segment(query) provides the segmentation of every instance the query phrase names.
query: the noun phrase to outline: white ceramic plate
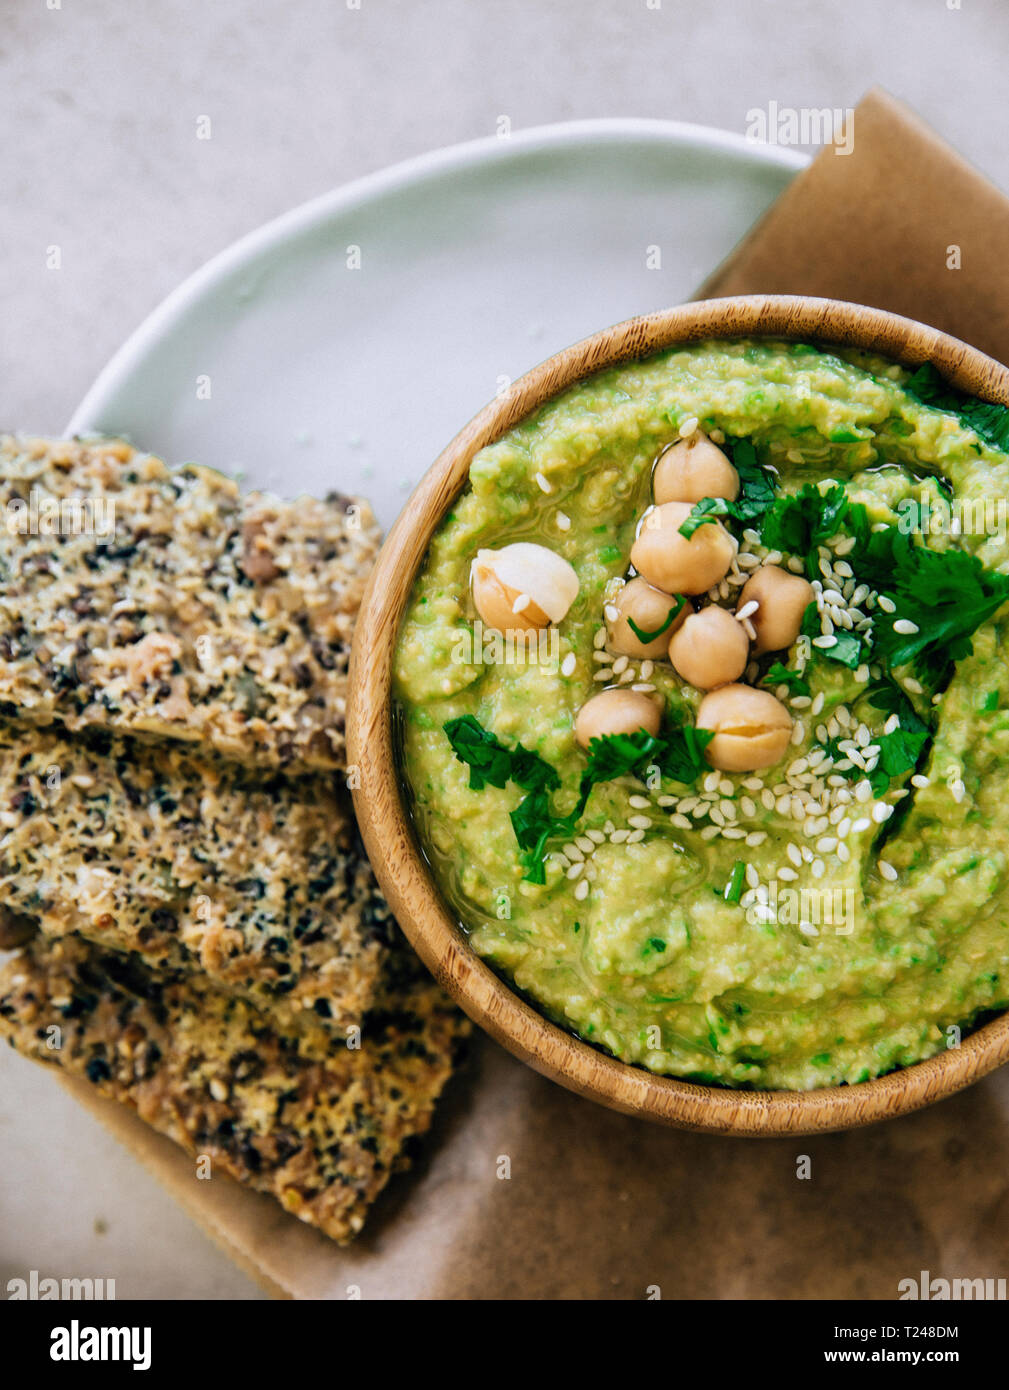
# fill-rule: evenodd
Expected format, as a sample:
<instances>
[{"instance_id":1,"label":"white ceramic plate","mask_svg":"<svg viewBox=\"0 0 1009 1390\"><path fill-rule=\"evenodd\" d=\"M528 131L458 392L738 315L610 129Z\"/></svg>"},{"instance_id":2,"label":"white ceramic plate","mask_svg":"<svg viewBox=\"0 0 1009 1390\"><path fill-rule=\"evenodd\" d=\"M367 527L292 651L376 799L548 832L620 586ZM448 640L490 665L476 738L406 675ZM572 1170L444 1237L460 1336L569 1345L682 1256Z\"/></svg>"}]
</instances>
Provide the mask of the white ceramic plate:
<instances>
[{"instance_id":1,"label":"white ceramic plate","mask_svg":"<svg viewBox=\"0 0 1009 1390\"><path fill-rule=\"evenodd\" d=\"M599 120L549 126L473 142L411 160L303 205L238 242L194 274L145 321L104 370L68 424L68 433L117 433L173 462L197 460L284 495L337 489L371 496L383 526L391 523L413 485L448 440L503 384L555 351L610 323L686 300L807 161L805 156L700 126L642 120Z\"/></svg>"}]
</instances>

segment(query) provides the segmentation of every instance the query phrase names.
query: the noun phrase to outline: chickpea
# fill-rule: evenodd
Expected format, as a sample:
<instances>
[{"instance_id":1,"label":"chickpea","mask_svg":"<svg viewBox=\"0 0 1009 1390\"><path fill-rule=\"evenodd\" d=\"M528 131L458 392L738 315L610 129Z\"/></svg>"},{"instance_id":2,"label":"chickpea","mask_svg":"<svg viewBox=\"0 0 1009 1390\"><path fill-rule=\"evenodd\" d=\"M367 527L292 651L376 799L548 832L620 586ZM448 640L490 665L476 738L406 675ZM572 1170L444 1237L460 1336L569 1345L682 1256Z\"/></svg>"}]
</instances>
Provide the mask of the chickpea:
<instances>
[{"instance_id":1,"label":"chickpea","mask_svg":"<svg viewBox=\"0 0 1009 1390\"><path fill-rule=\"evenodd\" d=\"M625 584L611 603L618 613L617 619L607 622L608 634L607 648L611 651L640 659L663 659L667 652L670 636L681 628L692 608L688 602L655 588L642 578L636 577ZM628 624L631 619L642 632L656 631L666 623L670 612L679 605L679 611L668 628L650 642L641 641Z\"/></svg>"},{"instance_id":2,"label":"chickpea","mask_svg":"<svg viewBox=\"0 0 1009 1390\"><path fill-rule=\"evenodd\" d=\"M625 689L612 688L592 697L581 707L575 720L574 731L577 742L586 750L591 740L608 735L632 733L643 729L654 736L659 731L662 711L660 704L646 694Z\"/></svg>"},{"instance_id":3,"label":"chickpea","mask_svg":"<svg viewBox=\"0 0 1009 1390\"><path fill-rule=\"evenodd\" d=\"M538 630L563 619L578 593L579 583L576 572L568 562L547 547L521 541L496 550L485 549L478 552L471 568L472 595L477 612L485 624L502 632L510 630Z\"/></svg>"},{"instance_id":4,"label":"chickpea","mask_svg":"<svg viewBox=\"0 0 1009 1390\"><path fill-rule=\"evenodd\" d=\"M705 749L705 757L714 768L729 771L753 771L772 766L782 758L789 746L793 729L792 719L784 705L768 692L741 684L729 684L706 695L699 706L696 721L697 728L713 731L714 736Z\"/></svg>"},{"instance_id":5,"label":"chickpea","mask_svg":"<svg viewBox=\"0 0 1009 1390\"><path fill-rule=\"evenodd\" d=\"M671 640L669 646L669 659L680 678L701 690L709 690L736 680L743 674L749 658L749 639L740 622L725 609L715 605L710 605L691 615Z\"/></svg>"},{"instance_id":6,"label":"chickpea","mask_svg":"<svg viewBox=\"0 0 1009 1390\"><path fill-rule=\"evenodd\" d=\"M812 586L805 578L791 573L775 565L765 564L753 573L741 590L737 611L750 602L757 602L760 606L748 616L755 632L755 652L760 653L789 648L798 637L805 608L815 598Z\"/></svg>"},{"instance_id":7,"label":"chickpea","mask_svg":"<svg viewBox=\"0 0 1009 1390\"><path fill-rule=\"evenodd\" d=\"M667 502L653 508L646 513L630 554L632 564L649 583L666 592L692 595L705 592L724 577L729 568L736 550L736 543L720 521L708 522L698 527L689 540L680 534L679 529L691 514L692 505L682 502Z\"/></svg>"},{"instance_id":8,"label":"chickpea","mask_svg":"<svg viewBox=\"0 0 1009 1390\"><path fill-rule=\"evenodd\" d=\"M653 490L656 504L673 501L695 503L706 497L735 500L739 492L740 484L739 475L724 452L701 432L697 431L689 438L674 443L661 454L656 464L653 476Z\"/></svg>"}]
</instances>

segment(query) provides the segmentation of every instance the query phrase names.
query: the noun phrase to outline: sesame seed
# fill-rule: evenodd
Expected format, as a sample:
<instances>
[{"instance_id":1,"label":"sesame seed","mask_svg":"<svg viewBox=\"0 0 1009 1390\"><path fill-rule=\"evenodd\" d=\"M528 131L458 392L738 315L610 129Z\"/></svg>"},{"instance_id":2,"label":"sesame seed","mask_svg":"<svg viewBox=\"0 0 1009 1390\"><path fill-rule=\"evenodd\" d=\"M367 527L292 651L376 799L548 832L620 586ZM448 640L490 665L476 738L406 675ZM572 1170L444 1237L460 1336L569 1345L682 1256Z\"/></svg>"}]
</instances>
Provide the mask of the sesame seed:
<instances>
[{"instance_id":1,"label":"sesame seed","mask_svg":"<svg viewBox=\"0 0 1009 1390\"><path fill-rule=\"evenodd\" d=\"M569 860L576 861L582 861L584 857L583 852L573 843L564 846L563 853L567 856Z\"/></svg>"},{"instance_id":2,"label":"sesame seed","mask_svg":"<svg viewBox=\"0 0 1009 1390\"><path fill-rule=\"evenodd\" d=\"M574 653L568 653L561 665L561 674L565 677L570 677L576 669L576 658Z\"/></svg>"},{"instance_id":3,"label":"sesame seed","mask_svg":"<svg viewBox=\"0 0 1009 1390\"><path fill-rule=\"evenodd\" d=\"M745 842L748 847L756 848L764 842L767 838L767 833L763 831L750 832L745 838Z\"/></svg>"},{"instance_id":4,"label":"sesame seed","mask_svg":"<svg viewBox=\"0 0 1009 1390\"><path fill-rule=\"evenodd\" d=\"M601 627L595 633L593 639L593 646L597 651L605 645L607 638L607 633L605 628Z\"/></svg>"},{"instance_id":5,"label":"sesame seed","mask_svg":"<svg viewBox=\"0 0 1009 1390\"><path fill-rule=\"evenodd\" d=\"M586 854L590 854L594 852L595 845L593 840L589 839L585 834L581 836L576 836L575 841L576 845Z\"/></svg>"},{"instance_id":6,"label":"sesame seed","mask_svg":"<svg viewBox=\"0 0 1009 1390\"><path fill-rule=\"evenodd\" d=\"M798 875L795 870L784 865L777 870L776 877L780 880L789 881L793 881L797 879Z\"/></svg>"},{"instance_id":7,"label":"sesame seed","mask_svg":"<svg viewBox=\"0 0 1009 1390\"><path fill-rule=\"evenodd\" d=\"M860 833L865 830L870 828L872 823L870 819L865 817L861 817L853 821L851 829L853 833Z\"/></svg>"},{"instance_id":8,"label":"sesame seed","mask_svg":"<svg viewBox=\"0 0 1009 1390\"><path fill-rule=\"evenodd\" d=\"M651 678L654 670L654 663L650 660L646 660L641 664L640 673L642 680L647 681Z\"/></svg>"},{"instance_id":9,"label":"sesame seed","mask_svg":"<svg viewBox=\"0 0 1009 1390\"><path fill-rule=\"evenodd\" d=\"M604 843L606 837L603 832L595 829L590 829L586 831L586 837L596 845Z\"/></svg>"},{"instance_id":10,"label":"sesame seed","mask_svg":"<svg viewBox=\"0 0 1009 1390\"><path fill-rule=\"evenodd\" d=\"M741 621L748 618L758 610L759 606L759 602L755 600L751 600L746 603L735 614L736 618Z\"/></svg>"},{"instance_id":11,"label":"sesame seed","mask_svg":"<svg viewBox=\"0 0 1009 1390\"><path fill-rule=\"evenodd\" d=\"M871 817L874 822L881 824L887 820L893 813L893 807L885 803L878 803L872 808Z\"/></svg>"},{"instance_id":12,"label":"sesame seed","mask_svg":"<svg viewBox=\"0 0 1009 1390\"><path fill-rule=\"evenodd\" d=\"M950 790L956 803L960 803L964 799L965 793L965 784L959 779L950 784Z\"/></svg>"},{"instance_id":13,"label":"sesame seed","mask_svg":"<svg viewBox=\"0 0 1009 1390\"><path fill-rule=\"evenodd\" d=\"M797 557L791 557L787 562L787 568L792 572L798 574L803 573L804 567L802 560Z\"/></svg>"},{"instance_id":14,"label":"sesame seed","mask_svg":"<svg viewBox=\"0 0 1009 1390\"><path fill-rule=\"evenodd\" d=\"M580 901L585 899L588 895L589 889L589 883L583 879L577 883L574 892L575 899Z\"/></svg>"},{"instance_id":15,"label":"sesame seed","mask_svg":"<svg viewBox=\"0 0 1009 1390\"><path fill-rule=\"evenodd\" d=\"M850 818L846 816L840 820L837 826L837 831L838 837L842 839L846 837L851 830L852 822Z\"/></svg>"},{"instance_id":16,"label":"sesame seed","mask_svg":"<svg viewBox=\"0 0 1009 1390\"><path fill-rule=\"evenodd\" d=\"M753 791L759 791L763 789L763 782L761 778L757 777L751 777L743 780L742 786L748 790Z\"/></svg>"},{"instance_id":17,"label":"sesame seed","mask_svg":"<svg viewBox=\"0 0 1009 1390\"><path fill-rule=\"evenodd\" d=\"M559 529L563 531L568 531L572 524L569 516L563 512L558 512L556 516L556 523Z\"/></svg>"},{"instance_id":18,"label":"sesame seed","mask_svg":"<svg viewBox=\"0 0 1009 1390\"><path fill-rule=\"evenodd\" d=\"M682 422L679 428L679 433L681 438L689 438L697 431L699 423L697 417L691 416Z\"/></svg>"},{"instance_id":19,"label":"sesame seed","mask_svg":"<svg viewBox=\"0 0 1009 1390\"><path fill-rule=\"evenodd\" d=\"M522 593L517 596L512 605L512 613L519 614L529 607L531 600L530 594Z\"/></svg>"},{"instance_id":20,"label":"sesame seed","mask_svg":"<svg viewBox=\"0 0 1009 1390\"><path fill-rule=\"evenodd\" d=\"M812 861L811 870L813 877L820 878L825 874L826 867L822 859L817 858Z\"/></svg>"},{"instance_id":21,"label":"sesame seed","mask_svg":"<svg viewBox=\"0 0 1009 1390\"><path fill-rule=\"evenodd\" d=\"M849 862L850 858L850 851L847 845L840 841L837 846L836 853L839 860L843 863Z\"/></svg>"},{"instance_id":22,"label":"sesame seed","mask_svg":"<svg viewBox=\"0 0 1009 1390\"><path fill-rule=\"evenodd\" d=\"M740 806L744 816L751 819L756 815L757 811L756 803L749 797L743 796L740 802Z\"/></svg>"},{"instance_id":23,"label":"sesame seed","mask_svg":"<svg viewBox=\"0 0 1009 1390\"><path fill-rule=\"evenodd\" d=\"M837 638L832 634L824 634L820 636L812 639L812 645L823 650L827 650L837 645Z\"/></svg>"},{"instance_id":24,"label":"sesame seed","mask_svg":"<svg viewBox=\"0 0 1009 1390\"><path fill-rule=\"evenodd\" d=\"M792 745L797 746L801 744L805 736L805 728L802 720L796 720L794 726L791 739Z\"/></svg>"},{"instance_id":25,"label":"sesame seed","mask_svg":"<svg viewBox=\"0 0 1009 1390\"><path fill-rule=\"evenodd\" d=\"M597 663L604 663L609 664L613 659L610 653L600 650L595 650L593 653L593 661Z\"/></svg>"},{"instance_id":26,"label":"sesame seed","mask_svg":"<svg viewBox=\"0 0 1009 1390\"><path fill-rule=\"evenodd\" d=\"M904 687L909 693L916 694L923 694L923 688L917 680L909 676L903 680Z\"/></svg>"},{"instance_id":27,"label":"sesame seed","mask_svg":"<svg viewBox=\"0 0 1009 1390\"><path fill-rule=\"evenodd\" d=\"M654 684L649 682L636 682L631 687L632 690L639 693L652 693L656 688Z\"/></svg>"},{"instance_id":28,"label":"sesame seed","mask_svg":"<svg viewBox=\"0 0 1009 1390\"><path fill-rule=\"evenodd\" d=\"M766 788L761 791L761 801L765 809L772 811L775 809L775 798L773 794L769 789Z\"/></svg>"},{"instance_id":29,"label":"sesame seed","mask_svg":"<svg viewBox=\"0 0 1009 1390\"><path fill-rule=\"evenodd\" d=\"M571 865L567 871L566 877L570 880L573 880L579 877L584 867L584 862L576 862Z\"/></svg>"},{"instance_id":30,"label":"sesame seed","mask_svg":"<svg viewBox=\"0 0 1009 1390\"><path fill-rule=\"evenodd\" d=\"M802 862L802 857L799 848L793 843L786 844L786 853L791 861L796 867L800 867Z\"/></svg>"},{"instance_id":31,"label":"sesame seed","mask_svg":"<svg viewBox=\"0 0 1009 1390\"><path fill-rule=\"evenodd\" d=\"M644 829L639 828L634 830L629 834L627 842L629 844L638 843L644 839L645 833Z\"/></svg>"},{"instance_id":32,"label":"sesame seed","mask_svg":"<svg viewBox=\"0 0 1009 1390\"><path fill-rule=\"evenodd\" d=\"M627 840L630 833L628 829L624 828L610 832L610 842L614 844L620 844Z\"/></svg>"},{"instance_id":33,"label":"sesame seed","mask_svg":"<svg viewBox=\"0 0 1009 1390\"><path fill-rule=\"evenodd\" d=\"M920 789L927 787L929 785L929 781L928 777L922 774L915 774L910 779L911 785Z\"/></svg>"},{"instance_id":34,"label":"sesame seed","mask_svg":"<svg viewBox=\"0 0 1009 1390\"><path fill-rule=\"evenodd\" d=\"M893 625L893 631L901 635L913 635L918 633L920 629L912 620L902 618L895 621Z\"/></svg>"},{"instance_id":35,"label":"sesame seed","mask_svg":"<svg viewBox=\"0 0 1009 1390\"><path fill-rule=\"evenodd\" d=\"M609 681L613 676L613 671L609 668L604 668L597 671L593 677L593 681L598 682Z\"/></svg>"},{"instance_id":36,"label":"sesame seed","mask_svg":"<svg viewBox=\"0 0 1009 1390\"><path fill-rule=\"evenodd\" d=\"M721 833L720 828L716 825L710 825L701 830L700 834L700 838L705 841L711 840Z\"/></svg>"},{"instance_id":37,"label":"sesame seed","mask_svg":"<svg viewBox=\"0 0 1009 1390\"><path fill-rule=\"evenodd\" d=\"M890 881L896 881L898 877L898 872L889 862L881 859L877 865L880 873L883 878Z\"/></svg>"},{"instance_id":38,"label":"sesame seed","mask_svg":"<svg viewBox=\"0 0 1009 1390\"><path fill-rule=\"evenodd\" d=\"M739 840L744 838L746 834L745 830L734 826L730 826L723 829L722 834L725 839L732 840Z\"/></svg>"},{"instance_id":39,"label":"sesame seed","mask_svg":"<svg viewBox=\"0 0 1009 1390\"><path fill-rule=\"evenodd\" d=\"M721 774L716 770L706 774L703 784L704 791L714 791L718 789L721 779Z\"/></svg>"},{"instance_id":40,"label":"sesame seed","mask_svg":"<svg viewBox=\"0 0 1009 1390\"><path fill-rule=\"evenodd\" d=\"M893 733L900 725L900 720L899 716L894 712L886 721L883 727L883 733L887 735Z\"/></svg>"},{"instance_id":41,"label":"sesame seed","mask_svg":"<svg viewBox=\"0 0 1009 1390\"><path fill-rule=\"evenodd\" d=\"M759 884L759 876L755 867L752 863L748 863L745 867L745 875L746 881L751 888L756 888Z\"/></svg>"},{"instance_id":42,"label":"sesame seed","mask_svg":"<svg viewBox=\"0 0 1009 1390\"><path fill-rule=\"evenodd\" d=\"M545 494L549 494L553 492L553 486L542 472L536 472L535 479L540 488Z\"/></svg>"},{"instance_id":43,"label":"sesame seed","mask_svg":"<svg viewBox=\"0 0 1009 1390\"><path fill-rule=\"evenodd\" d=\"M618 678L620 684L628 684L634 682L636 678L636 673L634 669L630 668L622 672Z\"/></svg>"},{"instance_id":44,"label":"sesame seed","mask_svg":"<svg viewBox=\"0 0 1009 1390\"><path fill-rule=\"evenodd\" d=\"M604 607L604 615L610 623L614 623L618 621L619 617L619 611L615 605L607 603Z\"/></svg>"},{"instance_id":45,"label":"sesame seed","mask_svg":"<svg viewBox=\"0 0 1009 1390\"><path fill-rule=\"evenodd\" d=\"M886 613L891 614L896 611L896 604L888 597L884 594L878 594L877 600L879 607Z\"/></svg>"},{"instance_id":46,"label":"sesame seed","mask_svg":"<svg viewBox=\"0 0 1009 1390\"><path fill-rule=\"evenodd\" d=\"M830 836L826 836L817 841L815 847L818 852L823 853L829 853L833 851L837 848L837 841L835 837Z\"/></svg>"},{"instance_id":47,"label":"sesame seed","mask_svg":"<svg viewBox=\"0 0 1009 1390\"><path fill-rule=\"evenodd\" d=\"M652 823L648 817L640 816L629 816L627 824L635 829L646 830L650 828Z\"/></svg>"},{"instance_id":48,"label":"sesame seed","mask_svg":"<svg viewBox=\"0 0 1009 1390\"><path fill-rule=\"evenodd\" d=\"M691 820L685 815L677 813L670 818L670 823L674 826L680 829L687 830L691 829Z\"/></svg>"},{"instance_id":49,"label":"sesame seed","mask_svg":"<svg viewBox=\"0 0 1009 1390\"><path fill-rule=\"evenodd\" d=\"M864 802L870 799L872 795L871 783L862 779L857 785L855 789L855 797L857 801Z\"/></svg>"},{"instance_id":50,"label":"sesame seed","mask_svg":"<svg viewBox=\"0 0 1009 1390\"><path fill-rule=\"evenodd\" d=\"M820 931L811 923L807 921L800 921L799 926L800 932L808 936L818 936Z\"/></svg>"},{"instance_id":51,"label":"sesame seed","mask_svg":"<svg viewBox=\"0 0 1009 1390\"><path fill-rule=\"evenodd\" d=\"M649 799L640 795L634 794L629 797L629 804L632 808L639 809L649 809L650 805Z\"/></svg>"}]
</instances>

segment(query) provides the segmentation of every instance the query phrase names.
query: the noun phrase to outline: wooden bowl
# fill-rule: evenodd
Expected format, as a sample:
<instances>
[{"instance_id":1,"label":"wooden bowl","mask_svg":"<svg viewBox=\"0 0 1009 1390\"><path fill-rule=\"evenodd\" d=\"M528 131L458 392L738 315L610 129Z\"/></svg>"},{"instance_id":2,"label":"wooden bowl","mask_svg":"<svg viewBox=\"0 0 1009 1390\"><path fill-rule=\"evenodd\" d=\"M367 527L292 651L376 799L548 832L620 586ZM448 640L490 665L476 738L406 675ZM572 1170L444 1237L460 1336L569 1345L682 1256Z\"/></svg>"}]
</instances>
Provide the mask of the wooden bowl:
<instances>
[{"instance_id":1,"label":"wooden bowl","mask_svg":"<svg viewBox=\"0 0 1009 1390\"><path fill-rule=\"evenodd\" d=\"M621 323L572 346L536 367L477 415L437 458L407 503L385 543L365 595L353 646L348 717L348 759L360 771L354 801L369 856L394 913L422 959L470 1017L517 1057L573 1091L618 1110L681 1128L733 1135L788 1135L847 1129L912 1111L964 1088L1009 1059L1009 1013L973 1033L956 1049L871 1081L810 1091L741 1091L681 1081L623 1063L551 1023L524 1001L474 952L442 898L416 842L399 784L390 723L392 654L409 594L436 528L466 483L472 456L550 398L594 372L681 343L712 338L762 336L867 348L912 366L928 360L956 386L981 397L1009 404L1009 371L980 352L935 329L886 312L836 301L784 296L746 296L699 302Z\"/></svg>"}]
</instances>

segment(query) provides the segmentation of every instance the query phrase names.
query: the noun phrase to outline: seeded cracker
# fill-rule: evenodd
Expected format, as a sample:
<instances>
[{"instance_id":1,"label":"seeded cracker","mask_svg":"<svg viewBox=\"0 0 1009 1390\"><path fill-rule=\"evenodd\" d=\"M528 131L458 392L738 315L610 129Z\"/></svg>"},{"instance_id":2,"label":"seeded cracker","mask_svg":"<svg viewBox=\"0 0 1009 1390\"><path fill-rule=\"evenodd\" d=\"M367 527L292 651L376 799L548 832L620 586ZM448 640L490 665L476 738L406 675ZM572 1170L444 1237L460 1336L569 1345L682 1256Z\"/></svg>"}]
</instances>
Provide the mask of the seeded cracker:
<instances>
[{"instance_id":1,"label":"seeded cracker","mask_svg":"<svg viewBox=\"0 0 1009 1390\"><path fill-rule=\"evenodd\" d=\"M285 1036L247 1003L219 993L195 979L159 977L134 959L102 953L72 936L55 943L39 937L0 971L0 1034L25 1055L88 1078L101 1093L133 1107L142 1119L193 1153L210 1156L213 1168L276 1198L284 1208L343 1243L360 1231L367 1209L396 1169L407 1166L403 1144L428 1129L434 1104L450 1074L457 1047L468 1026L437 987L404 957L395 980L388 975L376 1011L366 1018L360 1050L334 1044L332 1034L320 1027ZM60 1030L58 1049L46 1044L53 1024Z\"/></svg>"},{"instance_id":2,"label":"seeded cracker","mask_svg":"<svg viewBox=\"0 0 1009 1390\"><path fill-rule=\"evenodd\" d=\"M322 776L295 780L217 759L199 759L185 746L144 744L102 736L68 738L55 729L20 731L0 723L0 895L9 913L37 918L47 936L77 932L104 947L137 952L153 967L205 972L210 983L269 1007L288 1024L306 1009L340 1027L357 1023L370 1005L394 925L355 834L346 803Z\"/></svg>"},{"instance_id":3,"label":"seeded cracker","mask_svg":"<svg viewBox=\"0 0 1009 1390\"><path fill-rule=\"evenodd\" d=\"M335 495L326 502L304 497L288 503L256 492L243 497L233 481L197 465L171 471L162 461L117 441L61 442L0 436L0 496L6 525L0 526L0 698L19 719L205 743L233 759L300 770L343 767L347 671L353 622L380 539L368 503Z\"/></svg>"}]
</instances>

